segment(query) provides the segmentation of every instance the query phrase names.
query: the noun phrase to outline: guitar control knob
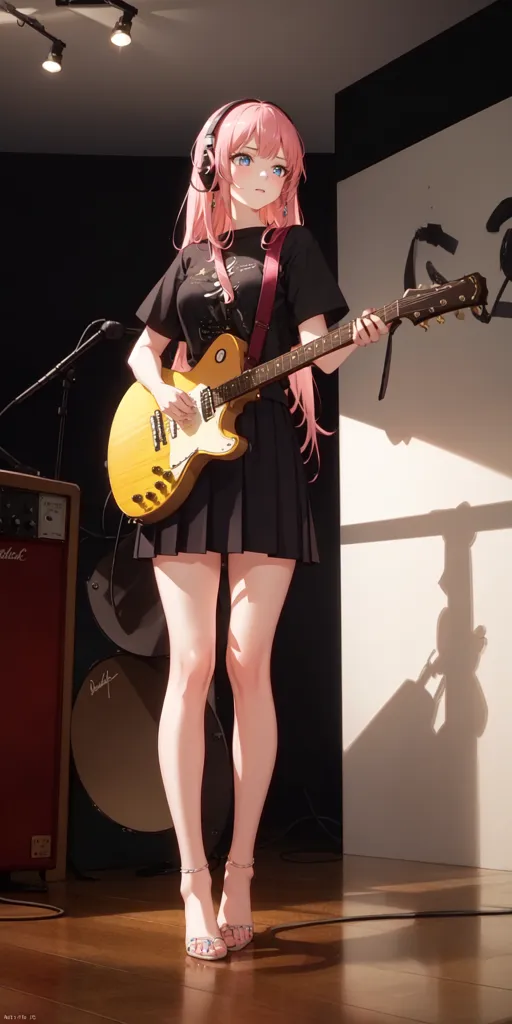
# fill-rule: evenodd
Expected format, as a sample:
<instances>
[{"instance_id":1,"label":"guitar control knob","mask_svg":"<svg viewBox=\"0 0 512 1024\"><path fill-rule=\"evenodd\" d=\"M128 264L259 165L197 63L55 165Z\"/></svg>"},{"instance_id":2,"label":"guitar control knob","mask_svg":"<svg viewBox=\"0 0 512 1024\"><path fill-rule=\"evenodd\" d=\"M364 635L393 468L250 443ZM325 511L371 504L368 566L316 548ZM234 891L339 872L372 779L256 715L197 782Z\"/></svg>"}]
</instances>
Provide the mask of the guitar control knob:
<instances>
[{"instance_id":1,"label":"guitar control knob","mask_svg":"<svg viewBox=\"0 0 512 1024\"><path fill-rule=\"evenodd\" d=\"M152 491L147 491L145 497L150 501L156 501L158 496Z\"/></svg>"},{"instance_id":2,"label":"guitar control knob","mask_svg":"<svg viewBox=\"0 0 512 1024\"><path fill-rule=\"evenodd\" d=\"M167 488L165 483L162 481L157 481L155 484L156 489L163 493L167 492Z\"/></svg>"},{"instance_id":3,"label":"guitar control knob","mask_svg":"<svg viewBox=\"0 0 512 1024\"><path fill-rule=\"evenodd\" d=\"M166 481L170 482L173 480L173 476L172 471L168 470L163 472L163 477Z\"/></svg>"},{"instance_id":4,"label":"guitar control knob","mask_svg":"<svg viewBox=\"0 0 512 1024\"><path fill-rule=\"evenodd\" d=\"M161 467L159 466L153 466L152 469L152 473L158 476L158 475L162 475L163 472Z\"/></svg>"},{"instance_id":5,"label":"guitar control knob","mask_svg":"<svg viewBox=\"0 0 512 1024\"><path fill-rule=\"evenodd\" d=\"M142 504L144 499L142 494L134 494L133 496L132 494L132 499L135 503L140 504Z\"/></svg>"}]
</instances>

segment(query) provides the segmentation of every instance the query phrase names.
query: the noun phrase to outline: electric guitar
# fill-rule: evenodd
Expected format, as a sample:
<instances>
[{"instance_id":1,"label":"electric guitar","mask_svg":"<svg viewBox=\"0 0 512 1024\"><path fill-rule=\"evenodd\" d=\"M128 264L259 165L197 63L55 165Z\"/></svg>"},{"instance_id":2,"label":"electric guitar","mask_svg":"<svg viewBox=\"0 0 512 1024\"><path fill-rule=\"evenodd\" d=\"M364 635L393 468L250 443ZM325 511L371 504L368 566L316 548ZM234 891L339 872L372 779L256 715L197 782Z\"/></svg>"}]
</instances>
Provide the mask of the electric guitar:
<instances>
[{"instance_id":1,"label":"electric guitar","mask_svg":"<svg viewBox=\"0 0 512 1024\"><path fill-rule=\"evenodd\" d=\"M249 443L235 432L235 422L247 402L259 399L261 387L288 376L327 354L352 344L352 327L349 323L289 352L250 369L243 370L248 345L231 334L219 335L193 369L186 373L163 369L162 376L164 382L189 393L195 398L197 410L193 421L182 427L155 407L155 399L145 387L137 382L130 387L119 404L113 420L109 439L107 465L113 497L120 509L129 517L148 523L157 522L177 510L189 495L203 467L212 459L237 459L246 452ZM456 281L426 289L409 290L404 297L375 311L389 325L405 318L428 329L428 319L434 317L442 324L445 313L455 312L462 319L461 309L484 306L487 300L486 280L476 272Z\"/></svg>"}]
</instances>

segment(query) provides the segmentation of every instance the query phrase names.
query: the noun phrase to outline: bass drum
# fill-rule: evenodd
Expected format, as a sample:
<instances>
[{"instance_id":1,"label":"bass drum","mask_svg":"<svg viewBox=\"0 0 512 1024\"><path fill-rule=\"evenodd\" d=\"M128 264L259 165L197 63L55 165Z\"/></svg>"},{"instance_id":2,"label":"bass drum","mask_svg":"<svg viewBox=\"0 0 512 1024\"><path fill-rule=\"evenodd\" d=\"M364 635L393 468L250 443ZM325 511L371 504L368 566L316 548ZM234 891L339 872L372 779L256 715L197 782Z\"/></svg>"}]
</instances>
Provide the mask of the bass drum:
<instances>
[{"instance_id":1,"label":"bass drum","mask_svg":"<svg viewBox=\"0 0 512 1024\"><path fill-rule=\"evenodd\" d=\"M169 661L163 658L151 663L128 654L121 653L93 665L84 679L74 702L71 725L71 745L74 764L82 785L96 809L126 830L142 833L155 833L174 829L163 786L158 759L158 726L167 683ZM232 802L232 775L229 756L222 727L211 705L207 701L205 716L205 767L202 798L202 814L205 851L210 855L226 825Z\"/></svg>"},{"instance_id":2,"label":"bass drum","mask_svg":"<svg viewBox=\"0 0 512 1024\"><path fill-rule=\"evenodd\" d=\"M134 531L118 543L113 570L114 549L107 552L98 563L87 583L87 592L91 609L97 624L106 636L121 650L143 657L165 656L169 654L168 634L161 602L156 583L151 559L133 559Z\"/></svg>"}]
</instances>

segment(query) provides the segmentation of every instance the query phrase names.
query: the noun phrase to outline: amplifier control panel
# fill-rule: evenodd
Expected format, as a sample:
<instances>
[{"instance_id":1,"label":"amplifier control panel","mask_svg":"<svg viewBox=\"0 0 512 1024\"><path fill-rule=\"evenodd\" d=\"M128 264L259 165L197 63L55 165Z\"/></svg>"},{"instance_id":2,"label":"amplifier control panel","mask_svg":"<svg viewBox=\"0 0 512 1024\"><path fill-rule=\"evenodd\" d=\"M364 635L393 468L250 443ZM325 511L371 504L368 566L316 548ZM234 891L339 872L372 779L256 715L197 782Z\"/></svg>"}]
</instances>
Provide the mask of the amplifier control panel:
<instances>
[{"instance_id":1,"label":"amplifier control panel","mask_svg":"<svg viewBox=\"0 0 512 1024\"><path fill-rule=\"evenodd\" d=\"M0 539L8 539L43 538L63 541L66 537L67 515L67 504L68 500L66 496L8 487L0 487Z\"/></svg>"}]
</instances>

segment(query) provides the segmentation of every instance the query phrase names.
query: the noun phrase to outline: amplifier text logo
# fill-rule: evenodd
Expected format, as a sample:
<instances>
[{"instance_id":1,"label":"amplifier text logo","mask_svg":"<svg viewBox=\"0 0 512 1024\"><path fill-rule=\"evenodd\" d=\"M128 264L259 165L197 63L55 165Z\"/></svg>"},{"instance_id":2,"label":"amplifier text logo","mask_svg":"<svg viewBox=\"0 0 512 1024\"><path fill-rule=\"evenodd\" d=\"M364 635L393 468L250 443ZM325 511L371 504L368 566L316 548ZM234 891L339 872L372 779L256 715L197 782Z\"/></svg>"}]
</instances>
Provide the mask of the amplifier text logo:
<instances>
[{"instance_id":1,"label":"amplifier text logo","mask_svg":"<svg viewBox=\"0 0 512 1024\"><path fill-rule=\"evenodd\" d=\"M22 561L26 560L27 549L23 548L17 551L11 547L6 548L0 548L0 560L13 560Z\"/></svg>"}]
</instances>

